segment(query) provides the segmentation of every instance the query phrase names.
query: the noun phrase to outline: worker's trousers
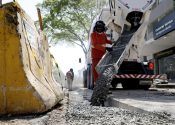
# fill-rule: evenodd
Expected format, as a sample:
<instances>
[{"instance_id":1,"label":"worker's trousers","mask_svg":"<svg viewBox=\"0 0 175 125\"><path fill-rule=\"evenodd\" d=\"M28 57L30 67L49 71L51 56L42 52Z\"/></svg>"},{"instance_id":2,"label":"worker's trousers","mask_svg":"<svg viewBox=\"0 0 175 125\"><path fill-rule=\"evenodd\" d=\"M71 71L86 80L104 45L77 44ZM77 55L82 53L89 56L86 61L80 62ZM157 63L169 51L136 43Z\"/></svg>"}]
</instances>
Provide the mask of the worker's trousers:
<instances>
[{"instance_id":1,"label":"worker's trousers","mask_svg":"<svg viewBox=\"0 0 175 125\"><path fill-rule=\"evenodd\" d=\"M94 85L98 77L98 74L95 68L96 68L96 66L99 62L101 58L93 58L92 61L92 69L93 73Z\"/></svg>"},{"instance_id":2,"label":"worker's trousers","mask_svg":"<svg viewBox=\"0 0 175 125\"><path fill-rule=\"evenodd\" d=\"M68 77L67 82L68 90L71 91L72 91L72 86L73 80L69 78Z\"/></svg>"}]
</instances>

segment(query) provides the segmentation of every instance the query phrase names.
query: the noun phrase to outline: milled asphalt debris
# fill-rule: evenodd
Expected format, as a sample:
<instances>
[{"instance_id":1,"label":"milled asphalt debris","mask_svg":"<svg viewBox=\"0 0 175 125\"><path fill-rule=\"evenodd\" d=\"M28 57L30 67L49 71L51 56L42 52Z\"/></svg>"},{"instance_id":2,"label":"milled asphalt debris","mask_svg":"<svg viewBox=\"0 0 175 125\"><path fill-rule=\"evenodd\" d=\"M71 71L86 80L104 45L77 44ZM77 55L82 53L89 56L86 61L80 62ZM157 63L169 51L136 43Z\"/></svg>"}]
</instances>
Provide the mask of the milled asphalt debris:
<instances>
[{"instance_id":1,"label":"milled asphalt debris","mask_svg":"<svg viewBox=\"0 0 175 125\"><path fill-rule=\"evenodd\" d=\"M69 96L65 96L65 98L62 106L57 107L49 112L41 115L39 116L32 116L16 117L6 118L6 120L1 119L0 121L0 125L173 125L175 124L175 120L170 117L168 113L164 112L156 113L145 114L131 111L115 107L109 107L91 106L89 101L85 100L84 101L83 95L87 96L86 98L91 98L89 97L88 96L89 95L83 92L85 90L79 90L77 91L71 91L69 92Z\"/></svg>"}]
</instances>

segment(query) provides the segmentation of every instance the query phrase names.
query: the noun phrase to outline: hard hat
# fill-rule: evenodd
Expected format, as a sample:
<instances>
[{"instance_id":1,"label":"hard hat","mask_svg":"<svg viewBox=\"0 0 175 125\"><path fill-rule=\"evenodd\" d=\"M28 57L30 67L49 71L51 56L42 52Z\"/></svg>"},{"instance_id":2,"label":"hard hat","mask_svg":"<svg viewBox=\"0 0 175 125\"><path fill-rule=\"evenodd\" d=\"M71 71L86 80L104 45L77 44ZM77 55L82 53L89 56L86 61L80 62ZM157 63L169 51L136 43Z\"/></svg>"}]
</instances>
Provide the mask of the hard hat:
<instances>
[{"instance_id":1,"label":"hard hat","mask_svg":"<svg viewBox=\"0 0 175 125\"><path fill-rule=\"evenodd\" d=\"M100 20L96 22L95 26L98 27L105 27L105 23L102 21Z\"/></svg>"},{"instance_id":2,"label":"hard hat","mask_svg":"<svg viewBox=\"0 0 175 125\"><path fill-rule=\"evenodd\" d=\"M103 21L100 20L96 22L94 27L94 31L97 31L97 28L101 28L102 33L103 32L106 30L105 23Z\"/></svg>"}]
</instances>

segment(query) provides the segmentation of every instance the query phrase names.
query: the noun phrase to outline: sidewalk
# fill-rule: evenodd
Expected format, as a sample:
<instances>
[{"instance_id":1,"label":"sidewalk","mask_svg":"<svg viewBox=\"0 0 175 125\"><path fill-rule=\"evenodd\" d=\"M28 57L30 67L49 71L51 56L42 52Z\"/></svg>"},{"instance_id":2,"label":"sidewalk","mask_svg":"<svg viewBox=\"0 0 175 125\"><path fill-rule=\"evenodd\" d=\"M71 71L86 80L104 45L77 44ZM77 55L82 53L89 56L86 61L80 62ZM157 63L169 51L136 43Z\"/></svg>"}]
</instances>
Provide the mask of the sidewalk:
<instances>
[{"instance_id":1,"label":"sidewalk","mask_svg":"<svg viewBox=\"0 0 175 125\"><path fill-rule=\"evenodd\" d=\"M168 82L168 84L156 84L155 87L158 88L166 88L175 89L175 81L170 81L172 82Z\"/></svg>"},{"instance_id":2,"label":"sidewalk","mask_svg":"<svg viewBox=\"0 0 175 125\"><path fill-rule=\"evenodd\" d=\"M171 110L175 107L174 97L175 99L175 89L171 89L166 91L166 89L154 90L154 89L149 91L139 90L123 90L111 91L113 92L112 95L109 95L108 100L109 107L110 106L117 107L127 109L132 111L136 111L140 113L148 113L165 114L168 116L172 116L170 117L175 118L175 110Z\"/></svg>"}]
</instances>

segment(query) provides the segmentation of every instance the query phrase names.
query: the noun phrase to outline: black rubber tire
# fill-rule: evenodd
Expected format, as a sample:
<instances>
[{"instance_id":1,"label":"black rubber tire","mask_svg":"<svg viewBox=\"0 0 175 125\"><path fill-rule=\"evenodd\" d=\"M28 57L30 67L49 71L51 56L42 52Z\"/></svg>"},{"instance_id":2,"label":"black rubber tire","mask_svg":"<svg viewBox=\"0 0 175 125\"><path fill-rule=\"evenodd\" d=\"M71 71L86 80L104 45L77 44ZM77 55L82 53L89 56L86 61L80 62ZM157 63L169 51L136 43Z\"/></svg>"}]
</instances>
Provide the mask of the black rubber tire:
<instances>
[{"instance_id":1,"label":"black rubber tire","mask_svg":"<svg viewBox=\"0 0 175 125\"><path fill-rule=\"evenodd\" d=\"M140 88L146 90L150 90L148 89L152 86L150 85L140 85Z\"/></svg>"},{"instance_id":2,"label":"black rubber tire","mask_svg":"<svg viewBox=\"0 0 175 125\"><path fill-rule=\"evenodd\" d=\"M131 86L127 84L129 83L124 82L120 83L122 84L123 89L127 90L128 89L132 89L129 87Z\"/></svg>"},{"instance_id":3,"label":"black rubber tire","mask_svg":"<svg viewBox=\"0 0 175 125\"><path fill-rule=\"evenodd\" d=\"M113 79L111 83L112 88L115 89L116 89L118 83L118 79Z\"/></svg>"},{"instance_id":4,"label":"black rubber tire","mask_svg":"<svg viewBox=\"0 0 175 125\"><path fill-rule=\"evenodd\" d=\"M122 85L123 89L139 89L139 80L135 79L129 79L124 81L123 80Z\"/></svg>"},{"instance_id":5,"label":"black rubber tire","mask_svg":"<svg viewBox=\"0 0 175 125\"><path fill-rule=\"evenodd\" d=\"M114 84L111 84L113 89L116 89L117 85L118 84L112 83Z\"/></svg>"}]
</instances>

